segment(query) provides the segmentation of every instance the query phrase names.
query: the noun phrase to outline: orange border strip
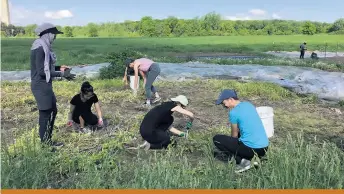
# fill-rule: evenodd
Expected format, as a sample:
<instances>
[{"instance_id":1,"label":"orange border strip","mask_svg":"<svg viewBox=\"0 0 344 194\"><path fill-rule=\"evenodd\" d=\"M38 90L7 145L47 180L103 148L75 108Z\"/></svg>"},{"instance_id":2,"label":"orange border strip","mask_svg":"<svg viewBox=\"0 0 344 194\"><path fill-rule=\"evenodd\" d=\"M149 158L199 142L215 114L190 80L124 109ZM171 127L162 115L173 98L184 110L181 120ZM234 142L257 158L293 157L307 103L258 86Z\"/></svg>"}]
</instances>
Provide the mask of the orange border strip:
<instances>
[{"instance_id":1,"label":"orange border strip","mask_svg":"<svg viewBox=\"0 0 344 194\"><path fill-rule=\"evenodd\" d=\"M206 190L192 189L177 189L173 190L169 189L168 190L156 189L157 190L151 189L144 190L142 189L114 189L102 190L84 189L86 190L78 189L66 190L62 189L58 190L52 189L45 190L47 189L31 189L33 190L27 189L20 190L16 189L7 189L0 191L4 194L45 194L49 193L54 194L60 194L64 193L75 194L92 194L96 193L107 194L121 193L130 194L158 194L162 193L167 194L178 194L182 193L189 194L195 193L194 194L226 194L230 193L241 194L252 194L256 193L269 194L276 194L277 191L278 194L287 193L291 193L295 194L300 193L309 193L313 194L318 193L327 193L344 194L344 190L329 190L321 189L317 190L311 189L293 190L287 189L283 190L275 189L264 189L256 190L248 189L250 190L244 189L231 189L227 190L211 189Z\"/></svg>"}]
</instances>

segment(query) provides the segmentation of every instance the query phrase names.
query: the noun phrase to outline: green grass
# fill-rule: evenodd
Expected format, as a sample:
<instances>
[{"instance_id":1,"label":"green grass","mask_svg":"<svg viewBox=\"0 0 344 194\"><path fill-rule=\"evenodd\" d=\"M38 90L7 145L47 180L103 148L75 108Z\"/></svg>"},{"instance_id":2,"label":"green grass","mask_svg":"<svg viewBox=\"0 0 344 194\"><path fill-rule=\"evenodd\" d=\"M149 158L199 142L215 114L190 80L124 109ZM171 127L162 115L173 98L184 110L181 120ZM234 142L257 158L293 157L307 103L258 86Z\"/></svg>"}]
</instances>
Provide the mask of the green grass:
<instances>
[{"instance_id":1,"label":"green grass","mask_svg":"<svg viewBox=\"0 0 344 194\"><path fill-rule=\"evenodd\" d=\"M202 52L209 53L220 52L258 54L262 52L279 50L282 51L297 51L301 42L307 40L309 50L324 50L326 42L328 45L327 51L344 51L344 35L316 35L312 36L294 35L292 36L238 36L216 37L194 37L172 38L58 38L54 44L54 49L58 57L58 64L74 65L81 64L91 64L105 62L107 54L113 52L122 50L125 48L130 48L144 53L152 57L158 58L163 63L164 57L179 54L183 54L195 52ZM2 70L18 70L29 69L29 64L30 49L33 39L26 38L18 39L20 38L10 39L1 39L2 48L1 53Z\"/></svg>"},{"instance_id":2,"label":"green grass","mask_svg":"<svg viewBox=\"0 0 344 194\"><path fill-rule=\"evenodd\" d=\"M35 107L29 83L20 82L16 83L1 82L2 94L1 102L2 122L1 176L2 188L68 188L87 189L106 188L208 188L212 189L223 188L251 188L255 189L274 188L285 188L308 189L312 188L335 189L344 189L344 167L343 169L344 153L338 141L331 139L332 136L341 138L344 125L341 121L341 116L331 112L328 107L319 105L314 97L300 97L289 91L274 84L256 82L244 83L234 81L198 80L186 82L160 82L157 86L164 100L181 93L187 96L190 102L188 109L195 113L196 118L188 140L176 138L179 146L163 151L131 151L124 148L125 144L137 145L142 142L138 129L145 112L136 110L134 106L143 101L143 96L133 96L130 91L121 89L121 80L91 80L100 101L104 117L110 120L112 125L106 130L96 132L90 136L72 132L65 126L70 98L78 91L82 80L72 82L61 81L53 83L58 102L58 114L53 138L65 143L64 147L54 153L40 146L36 122L39 113L30 111ZM215 106L214 101L223 88L232 88L237 89L240 99L249 100L258 106L271 105L274 109L275 135L271 140L267 161L258 168L248 171L241 175L233 173L234 166L217 161L212 157L212 137L216 134L230 134L230 130L226 127L228 112L219 106ZM176 126L183 126L185 122L182 117L176 115ZM11 137L16 139L15 143Z\"/></svg>"}]
</instances>

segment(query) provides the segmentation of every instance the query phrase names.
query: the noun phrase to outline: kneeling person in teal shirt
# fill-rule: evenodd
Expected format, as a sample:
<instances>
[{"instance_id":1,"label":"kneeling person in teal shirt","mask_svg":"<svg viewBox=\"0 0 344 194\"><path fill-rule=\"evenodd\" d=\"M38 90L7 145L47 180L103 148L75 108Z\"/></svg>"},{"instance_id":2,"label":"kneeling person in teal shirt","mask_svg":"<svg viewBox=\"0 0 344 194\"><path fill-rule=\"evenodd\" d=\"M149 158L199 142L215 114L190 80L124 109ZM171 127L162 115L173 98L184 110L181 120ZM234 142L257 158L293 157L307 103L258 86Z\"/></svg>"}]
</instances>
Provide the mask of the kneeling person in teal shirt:
<instances>
[{"instance_id":1,"label":"kneeling person in teal shirt","mask_svg":"<svg viewBox=\"0 0 344 194\"><path fill-rule=\"evenodd\" d=\"M247 170L251 168L251 163L250 161L256 153L259 157L265 156L269 143L263 124L258 114L254 105L249 102L241 102L238 98L236 92L233 90L223 90L219 96L218 100L216 102L217 105L222 104L226 107L231 109L229 113L229 120L231 124L231 136L223 135L216 135L212 138L215 145L220 151L224 153L229 157L234 155L238 169L237 172L241 172Z\"/></svg>"}]
</instances>

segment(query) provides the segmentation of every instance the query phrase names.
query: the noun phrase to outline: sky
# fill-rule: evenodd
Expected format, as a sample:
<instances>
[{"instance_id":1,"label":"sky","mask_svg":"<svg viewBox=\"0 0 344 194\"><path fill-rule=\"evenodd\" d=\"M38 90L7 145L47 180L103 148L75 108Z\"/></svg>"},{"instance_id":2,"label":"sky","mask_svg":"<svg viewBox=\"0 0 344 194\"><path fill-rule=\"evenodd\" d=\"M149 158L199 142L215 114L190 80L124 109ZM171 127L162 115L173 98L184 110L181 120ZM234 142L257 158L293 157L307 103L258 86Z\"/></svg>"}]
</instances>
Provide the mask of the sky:
<instances>
[{"instance_id":1,"label":"sky","mask_svg":"<svg viewBox=\"0 0 344 194\"><path fill-rule=\"evenodd\" d=\"M109 22L122 22L126 20L139 20L144 16L151 16L157 19L161 19L173 16L180 18L189 19L197 17L201 17L210 12L215 12L222 15L223 19L236 20L268 19L307 20L325 22L333 22L340 18L344 18L344 14L343 10L344 4L344 0L282 0L203 0L56 0L52 1L42 0L8 0L10 13L10 22L14 25L40 24L44 22L50 22L60 26L73 25L85 25L90 22L100 23Z\"/></svg>"}]
</instances>

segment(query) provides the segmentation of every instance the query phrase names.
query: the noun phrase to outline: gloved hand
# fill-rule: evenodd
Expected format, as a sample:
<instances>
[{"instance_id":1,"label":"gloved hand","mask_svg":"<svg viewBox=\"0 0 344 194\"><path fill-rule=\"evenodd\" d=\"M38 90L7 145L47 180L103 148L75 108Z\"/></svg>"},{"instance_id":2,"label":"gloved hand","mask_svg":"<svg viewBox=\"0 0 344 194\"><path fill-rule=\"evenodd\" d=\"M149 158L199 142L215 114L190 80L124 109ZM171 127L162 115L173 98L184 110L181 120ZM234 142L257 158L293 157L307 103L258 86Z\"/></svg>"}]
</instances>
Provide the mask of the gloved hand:
<instances>
[{"instance_id":1,"label":"gloved hand","mask_svg":"<svg viewBox=\"0 0 344 194\"><path fill-rule=\"evenodd\" d=\"M71 121L70 119L67 123L67 126L71 127L73 123L72 119Z\"/></svg>"},{"instance_id":2,"label":"gloved hand","mask_svg":"<svg viewBox=\"0 0 344 194\"><path fill-rule=\"evenodd\" d=\"M62 74L62 77L66 78L67 80L71 80L75 78L76 74L72 74L69 72L73 69L70 68L65 69L62 73L61 71Z\"/></svg>"},{"instance_id":3,"label":"gloved hand","mask_svg":"<svg viewBox=\"0 0 344 194\"><path fill-rule=\"evenodd\" d=\"M103 120L104 119L100 118L98 120L98 126L103 126Z\"/></svg>"},{"instance_id":4,"label":"gloved hand","mask_svg":"<svg viewBox=\"0 0 344 194\"><path fill-rule=\"evenodd\" d=\"M191 129L192 125L192 122L188 121L190 122L187 122L186 127L187 130Z\"/></svg>"}]
</instances>

